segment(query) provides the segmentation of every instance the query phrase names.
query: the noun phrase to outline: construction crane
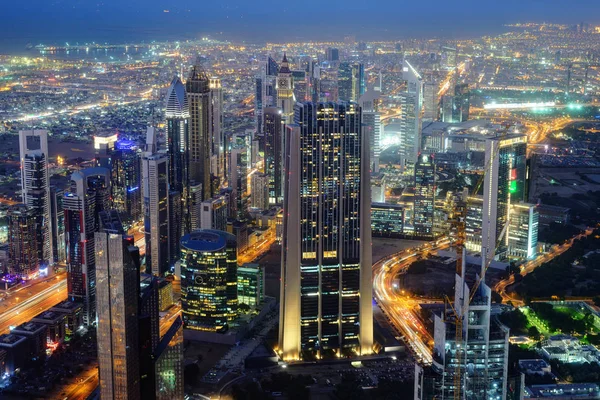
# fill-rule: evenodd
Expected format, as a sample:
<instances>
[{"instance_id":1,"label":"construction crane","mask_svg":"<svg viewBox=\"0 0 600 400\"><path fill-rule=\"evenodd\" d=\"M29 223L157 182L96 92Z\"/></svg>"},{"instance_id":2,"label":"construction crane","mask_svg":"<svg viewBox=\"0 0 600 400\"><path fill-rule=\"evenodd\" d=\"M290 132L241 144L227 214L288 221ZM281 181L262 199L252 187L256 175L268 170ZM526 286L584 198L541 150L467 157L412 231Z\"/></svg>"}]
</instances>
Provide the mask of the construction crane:
<instances>
[{"instance_id":1,"label":"construction crane","mask_svg":"<svg viewBox=\"0 0 600 400\"><path fill-rule=\"evenodd\" d=\"M445 317L451 319L455 326L456 365L453 378L454 390L454 400L462 400L462 368L464 348L463 339L463 329L464 307L457 311L450 299L446 295L446 302L450 307L451 312L445 311ZM455 245L457 257L456 270L456 274L462 277L464 272L463 269L463 262L466 237L466 215L469 204L469 196L465 201L459 201L455 204L451 218L451 222L452 229L455 235ZM494 253L500 241L506 232L508 225L508 218L506 223L498 238L498 241L495 246L489 257L486 251L482 248L482 274L476 282L474 288L470 291L470 296L466 305L470 304L479 286L484 278ZM484 168L483 174L479 178L472 193L476 195L479 191L484 181L486 174L489 170L494 157L490 157ZM507 135L512 125L511 123L503 123L504 128L500 136L501 139ZM499 146L494 149L494 151L499 151Z\"/></svg>"}]
</instances>

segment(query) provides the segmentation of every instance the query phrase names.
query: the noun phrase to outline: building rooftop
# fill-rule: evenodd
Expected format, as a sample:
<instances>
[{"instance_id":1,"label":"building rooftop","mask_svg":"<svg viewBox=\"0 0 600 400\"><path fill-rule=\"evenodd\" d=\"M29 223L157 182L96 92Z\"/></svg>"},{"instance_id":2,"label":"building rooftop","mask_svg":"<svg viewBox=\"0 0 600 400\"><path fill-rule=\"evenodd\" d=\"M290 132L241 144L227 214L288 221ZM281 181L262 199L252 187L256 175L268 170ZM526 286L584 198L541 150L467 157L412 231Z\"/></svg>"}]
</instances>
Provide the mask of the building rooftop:
<instances>
[{"instance_id":1,"label":"building rooftop","mask_svg":"<svg viewBox=\"0 0 600 400\"><path fill-rule=\"evenodd\" d=\"M40 323L32 322L28 322L18 326L12 330L13 333L28 334L32 334L37 333L46 329L46 325Z\"/></svg>"},{"instance_id":2,"label":"building rooftop","mask_svg":"<svg viewBox=\"0 0 600 400\"><path fill-rule=\"evenodd\" d=\"M198 230L185 235L181 240L181 245L185 248L193 251L206 252L214 252L225 248L228 243L235 243L236 239L234 235L226 232L215 230L210 230Z\"/></svg>"},{"instance_id":3,"label":"building rooftop","mask_svg":"<svg viewBox=\"0 0 600 400\"><path fill-rule=\"evenodd\" d=\"M38 315L32 319L32 322L45 323L56 323L61 321L65 316L65 314L57 311L53 311L51 310L42 313Z\"/></svg>"},{"instance_id":4,"label":"building rooftop","mask_svg":"<svg viewBox=\"0 0 600 400\"><path fill-rule=\"evenodd\" d=\"M0 346L5 347L12 347L22 342L27 340L27 338L22 336L17 335L10 333L11 334L6 334L0 335Z\"/></svg>"},{"instance_id":5,"label":"building rooftop","mask_svg":"<svg viewBox=\"0 0 600 400\"><path fill-rule=\"evenodd\" d=\"M83 304L82 303L66 300L51 308L51 311L67 312L71 312L83 308Z\"/></svg>"}]
</instances>

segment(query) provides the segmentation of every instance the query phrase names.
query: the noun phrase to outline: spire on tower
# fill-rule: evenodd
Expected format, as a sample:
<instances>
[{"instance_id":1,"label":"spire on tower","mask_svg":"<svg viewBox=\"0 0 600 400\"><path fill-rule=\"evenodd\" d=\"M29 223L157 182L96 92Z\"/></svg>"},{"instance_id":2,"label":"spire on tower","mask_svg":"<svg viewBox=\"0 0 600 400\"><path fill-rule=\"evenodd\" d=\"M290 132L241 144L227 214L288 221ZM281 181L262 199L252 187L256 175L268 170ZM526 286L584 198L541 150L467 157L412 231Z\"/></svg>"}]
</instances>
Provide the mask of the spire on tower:
<instances>
[{"instance_id":1,"label":"spire on tower","mask_svg":"<svg viewBox=\"0 0 600 400\"><path fill-rule=\"evenodd\" d=\"M289 63L287 59L286 53L284 51L284 54L279 71L279 73L291 73L291 71L289 68Z\"/></svg>"}]
</instances>

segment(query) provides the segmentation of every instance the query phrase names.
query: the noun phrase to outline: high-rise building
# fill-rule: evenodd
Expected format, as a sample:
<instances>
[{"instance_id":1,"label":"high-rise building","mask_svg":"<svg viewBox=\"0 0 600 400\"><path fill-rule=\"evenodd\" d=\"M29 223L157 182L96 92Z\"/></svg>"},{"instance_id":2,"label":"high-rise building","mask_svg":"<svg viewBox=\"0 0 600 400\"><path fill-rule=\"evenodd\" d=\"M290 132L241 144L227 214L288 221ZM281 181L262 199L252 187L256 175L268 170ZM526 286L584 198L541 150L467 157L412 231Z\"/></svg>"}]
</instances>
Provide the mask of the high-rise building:
<instances>
[{"instance_id":1,"label":"high-rise building","mask_svg":"<svg viewBox=\"0 0 600 400\"><path fill-rule=\"evenodd\" d=\"M50 212L51 220L53 221L52 230L53 256L56 263L66 263L65 232L65 219L63 205L64 190L52 186L50 190L51 194Z\"/></svg>"},{"instance_id":2,"label":"high-rise building","mask_svg":"<svg viewBox=\"0 0 600 400\"><path fill-rule=\"evenodd\" d=\"M120 233L110 233L105 231L96 233L95 238L97 312L98 318L97 336L100 396L104 399L140 399L140 375L138 335L139 269L134 260L135 257L139 258L139 249L133 245L133 238Z\"/></svg>"},{"instance_id":3,"label":"high-rise building","mask_svg":"<svg viewBox=\"0 0 600 400\"><path fill-rule=\"evenodd\" d=\"M268 190L269 192L269 204L273 205L282 203L283 197L283 136L282 113L281 109L273 107L264 108L264 173L269 176Z\"/></svg>"},{"instance_id":4,"label":"high-rise building","mask_svg":"<svg viewBox=\"0 0 600 400\"><path fill-rule=\"evenodd\" d=\"M465 227L466 239L465 244L466 250L477 253L481 253L482 249L483 200L483 196L473 196L468 198L468 206L466 210Z\"/></svg>"},{"instance_id":5,"label":"high-rise building","mask_svg":"<svg viewBox=\"0 0 600 400\"><path fill-rule=\"evenodd\" d=\"M371 166L371 173L379 173L379 161L381 150L381 138L382 134L381 117L379 110L380 99L381 95L379 91L371 89L361 96L359 101L362 111L363 132L369 139L370 156Z\"/></svg>"},{"instance_id":6,"label":"high-rise building","mask_svg":"<svg viewBox=\"0 0 600 400\"><path fill-rule=\"evenodd\" d=\"M264 268L257 264L245 264L237 269L237 282L238 304L245 304L252 308L255 308L261 304L264 299L265 283L265 279Z\"/></svg>"},{"instance_id":7,"label":"high-rise building","mask_svg":"<svg viewBox=\"0 0 600 400\"><path fill-rule=\"evenodd\" d=\"M407 82L406 91L400 94L401 113L402 111L400 132L401 142L400 153L402 166L413 165L417 160L421 147L422 108L423 100L423 85L421 76L411 64L406 60L404 60L403 69L403 79Z\"/></svg>"},{"instance_id":8,"label":"high-rise building","mask_svg":"<svg viewBox=\"0 0 600 400\"><path fill-rule=\"evenodd\" d=\"M527 136L520 134L507 134L507 135L486 139L485 164L490 169L486 171L484 182L482 228L482 247L491 258L492 254L496 259L505 260L507 256L508 244L508 238L506 234L510 205L525 201L524 197L526 182L526 160Z\"/></svg>"},{"instance_id":9,"label":"high-rise building","mask_svg":"<svg viewBox=\"0 0 600 400\"><path fill-rule=\"evenodd\" d=\"M28 208L25 204L18 204L10 207L7 214L8 236L8 265L7 272L11 275L18 279L31 279L35 277L39 271L40 263L38 256L38 252L39 248L38 243L39 238L38 231L38 223L39 219L36 210Z\"/></svg>"},{"instance_id":10,"label":"high-rise building","mask_svg":"<svg viewBox=\"0 0 600 400\"><path fill-rule=\"evenodd\" d=\"M417 162L414 167L415 185L413 225L415 235L421 237L429 238L433 236L434 209L436 185L436 174L433 156L420 155Z\"/></svg>"},{"instance_id":11,"label":"high-rise building","mask_svg":"<svg viewBox=\"0 0 600 400\"><path fill-rule=\"evenodd\" d=\"M65 220L68 296L70 300L83 303L83 321L87 326L96 322L96 296L95 233L98 227L99 213L104 210L110 208L110 185L111 177L110 172L107 168L96 167L74 172L71 176L71 185L69 191L64 194L63 203Z\"/></svg>"},{"instance_id":12,"label":"high-rise building","mask_svg":"<svg viewBox=\"0 0 600 400\"><path fill-rule=\"evenodd\" d=\"M463 263L461 275L456 274L454 308L458 314L451 312L446 315L436 315L434 323L434 344L432 365L425 367L415 364L415 385L414 396L415 400L447 399L458 398L457 394L463 399L506 399L508 370L509 330L491 314L491 288L485 284L483 269L480 276L482 280L472 295L465 281L464 272L467 266ZM462 321L460 341L457 341L456 314ZM458 393L455 382L460 382L460 388ZM460 370L461 377L455 377ZM458 367L457 360L461 360Z\"/></svg>"},{"instance_id":13,"label":"high-rise building","mask_svg":"<svg viewBox=\"0 0 600 400\"><path fill-rule=\"evenodd\" d=\"M229 177L229 183L233 190L232 196L235 203L235 216L239 219L244 219L248 210L248 170L247 149L245 148L235 147L231 149L229 154L230 158L229 166L230 170Z\"/></svg>"},{"instance_id":14,"label":"high-rise building","mask_svg":"<svg viewBox=\"0 0 600 400\"><path fill-rule=\"evenodd\" d=\"M154 353L155 397L156 400L163 400L184 399L184 391L183 372L184 368L183 345L183 320L178 316L162 338Z\"/></svg>"},{"instance_id":15,"label":"high-rise building","mask_svg":"<svg viewBox=\"0 0 600 400\"><path fill-rule=\"evenodd\" d=\"M146 240L146 271L157 276L162 276L169 271L172 248L170 250L169 190L168 174L169 170L168 155L160 153L146 155L142 159L143 178L142 182L144 202L144 220Z\"/></svg>"},{"instance_id":16,"label":"high-rise building","mask_svg":"<svg viewBox=\"0 0 600 400\"><path fill-rule=\"evenodd\" d=\"M267 210L269 207L269 176L265 174L253 174L251 177L251 204L253 208L259 208L257 209Z\"/></svg>"},{"instance_id":17,"label":"high-rise building","mask_svg":"<svg viewBox=\"0 0 600 400\"><path fill-rule=\"evenodd\" d=\"M398 204L378 203L371 203L371 219L372 235L375 237L401 237L404 233L403 225L404 217L404 207Z\"/></svg>"},{"instance_id":18,"label":"high-rise building","mask_svg":"<svg viewBox=\"0 0 600 400\"><path fill-rule=\"evenodd\" d=\"M335 48L327 48L325 54L326 58L326 62L327 61L331 63L335 63L339 62L340 59L339 54L339 49Z\"/></svg>"},{"instance_id":19,"label":"high-rise building","mask_svg":"<svg viewBox=\"0 0 600 400\"><path fill-rule=\"evenodd\" d=\"M210 136L211 128L211 92L209 79L199 61L193 66L186 84L186 89L190 115L189 124L188 171L190 180L198 184L202 184L202 201L212 197L211 188L210 166L211 148L212 141Z\"/></svg>"},{"instance_id":20,"label":"high-rise building","mask_svg":"<svg viewBox=\"0 0 600 400\"><path fill-rule=\"evenodd\" d=\"M539 216L536 205L525 203L511 204L509 212L509 225L507 233L508 239L508 259L525 260L534 258L537 254Z\"/></svg>"},{"instance_id":21,"label":"high-rise building","mask_svg":"<svg viewBox=\"0 0 600 400\"><path fill-rule=\"evenodd\" d=\"M210 130L209 134L211 139L211 175L214 177L215 183L211 194L218 193L220 186L226 180L226 157L225 159L226 144L223 126L223 116L222 112L223 106L223 92L221 80L216 77L209 78L210 98Z\"/></svg>"},{"instance_id":22,"label":"high-rise building","mask_svg":"<svg viewBox=\"0 0 600 400\"><path fill-rule=\"evenodd\" d=\"M455 91L454 100L455 104L453 108L453 120L456 122L464 122L469 119L470 105L470 94L469 85L465 83L466 84L460 84L455 86Z\"/></svg>"},{"instance_id":23,"label":"high-rise building","mask_svg":"<svg viewBox=\"0 0 600 400\"><path fill-rule=\"evenodd\" d=\"M439 88L439 84L436 80L433 74L429 74L423 86L423 122L430 122L437 121L439 116L439 98L438 94Z\"/></svg>"},{"instance_id":24,"label":"high-rise building","mask_svg":"<svg viewBox=\"0 0 600 400\"><path fill-rule=\"evenodd\" d=\"M200 217L200 229L210 229L223 231L227 229L227 222L229 209L227 196L219 195L202 202Z\"/></svg>"},{"instance_id":25,"label":"high-rise building","mask_svg":"<svg viewBox=\"0 0 600 400\"><path fill-rule=\"evenodd\" d=\"M368 354L372 352L373 339L371 263L370 190L369 152L368 138L361 132L361 110L356 103L305 103L295 105L295 125L285 140L285 160L286 187L284 199L279 350L284 360L327 356L347 352L351 354Z\"/></svg>"},{"instance_id":26,"label":"high-rise building","mask_svg":"<svg viewBox=\"0 0 600 400\"><path fill-rule=\"evenodd\" d=\"M182 254L181 259L182 265L181 280L182 302L184 327L188 329L222 333L228 330L229 324L237 314L237 261L236 240L234 236L226 232L213 230L198 230L184 236L181 240Z\"/></svg>"},{"instance_id":27,"label":"high-rise building","mask_svg":"<svg viewBox=\"0 0 600 400\"><path fill-rule=\"evenodd\" d=\"M52 222L50 218L50 190L48 164L48 131L44 130L30 130L28 131L19 131L19 138L21 177L22 199L23 204L37 213L38 223L37 239L38 249L38 258L40 262L53 264L52 249L53 248L51 231L52 227Z\"/></svg>"},{"instance_id":28,"label":"high-rise building","mask_svg":"<svg viewBox=\"0 0 600 400\"><path fill-rule=\"evenodd\" d=\"M338 73L338 99L341 101L349 101L358 102L360 98L365 92L365 84L364 65L360 63L341 62L339 66Z\"/></svg>"},{"instance_id":29,"label":"high-rise building","mask_svg":"<svg viewBox=\"0 0 600 400\"><path fill-rule=\"evenodd\" d=\"M256 127L254 132L258 135L262 135L263 131L263 123L264 121L263 110L268 107L277 107L277 99L276 80L279 69L278 65L274 59L269 56L265 62L261 63L260 68L255 80L256 84L255 101L255 121Z\"/></svg>"},{"instance_id":30,"label":"high-rise building","mask_svg":"<svg viewBox=\"0 0 600 400\"><path fill-rule=\"evenodd\" d=\"M293 122L294 114L294 92L293 94L294 85L292 73L289 67L289 63L285 54L284 54L277 78L277 107L280 108L282 113L281 117L283 124L289 124Z\"/></svg>"}]
</instances>

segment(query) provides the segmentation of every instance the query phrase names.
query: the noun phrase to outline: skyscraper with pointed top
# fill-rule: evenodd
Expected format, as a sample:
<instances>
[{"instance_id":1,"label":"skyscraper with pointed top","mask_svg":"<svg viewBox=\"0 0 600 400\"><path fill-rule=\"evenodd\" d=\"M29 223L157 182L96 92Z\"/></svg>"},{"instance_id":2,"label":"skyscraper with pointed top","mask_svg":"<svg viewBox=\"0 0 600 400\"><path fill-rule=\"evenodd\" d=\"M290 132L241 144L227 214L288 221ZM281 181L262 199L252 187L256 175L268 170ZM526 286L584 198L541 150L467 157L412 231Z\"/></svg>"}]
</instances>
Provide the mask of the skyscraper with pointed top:
<instances>
[{"instance_id":1,"label":"skyscraper with pointed top","mask_svg":"<svg viewBox=\"0 0 600 400\"><path fill-rule=\"evenodd\" d=\"M285 125L293 123L294 109L294 105L295 101L293 91L293 81L292 72L289 67L289 63L287 59L287 56L284 52L284 55L280 67L277 79L277 105L282 111L282 123L287 124Z\"/></svg>"},{"instance_id":2,"label":"skyscraper with pointed top","mask_svg":"<svg viewBox=\"0 0 600 400\"><path fill-rule=\"evenodd\" d=\"M189 109L189 141L188 156L189 180L202 185L202 201L212 197L211 189L210 166L211 145L210 128L211 121L210 116L210 82L206 73L198 60L192 68L191 72L185 86Z\"/></svg>"}]
</instances>

